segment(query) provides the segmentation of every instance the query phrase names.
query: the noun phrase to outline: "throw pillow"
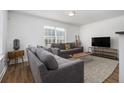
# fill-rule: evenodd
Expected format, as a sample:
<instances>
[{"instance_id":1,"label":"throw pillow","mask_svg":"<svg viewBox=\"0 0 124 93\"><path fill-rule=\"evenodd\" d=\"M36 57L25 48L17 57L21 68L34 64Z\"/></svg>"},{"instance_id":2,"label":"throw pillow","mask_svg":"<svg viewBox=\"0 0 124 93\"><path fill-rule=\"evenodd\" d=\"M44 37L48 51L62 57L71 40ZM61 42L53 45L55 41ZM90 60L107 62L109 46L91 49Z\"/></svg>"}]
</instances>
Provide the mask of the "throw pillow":
<instances>
[{"instance_id":1,"label":"throw pillow","mask_svg":"<svg viewBox=\"0 0 124 93\"><path fill-rule=\"evenodd\" d=\"M41 48L42 48L49 52L52 52L51 48L47 48L43 46L39 46L39 45L36 47Z\"/></svg>"},{"instance_id":2,"label":"throw pillow","mask_svg":"<svg viewBox=\"0 0 124 93\"><path fill-rule=\"evenodd\" d=\"M38 57L40 60L41 61L44 63L48 70L53 70L58 68L58 64L55 58L53 58L55 57L50 54L52 53L50 53L45 50L41 48L37 48L36 51L36 53Z\"/></svg>"},{"instance_id":3,"label":"throw pillow","mask_svg":"<svg viewBox=\"0 0 124 93\"><path fill-rule=\"evenodd\" d=\"M72 42L71 44L70 42L70 47L71 49L76 48L76 44Z\"/></svg>"},{"instance_id":4,"label":"throw pillow","mask_svg":"<svg viewBox=\"0 0 124 93\"><path fill-rule=\"evenodd\" d=\"M65 50L65 43L60 43L59 46L60 51L61 50Z\"/></svg>"},{"instance_id":5,"label":"throw pillow","mask_svg":"<svg viewBox=\"0 0 124 93\"><path fill-rule=\"evenodd\" d=\"M66 50L70 49L70 44L65 44L65 48Z\"/></svg>"}]
</instances>

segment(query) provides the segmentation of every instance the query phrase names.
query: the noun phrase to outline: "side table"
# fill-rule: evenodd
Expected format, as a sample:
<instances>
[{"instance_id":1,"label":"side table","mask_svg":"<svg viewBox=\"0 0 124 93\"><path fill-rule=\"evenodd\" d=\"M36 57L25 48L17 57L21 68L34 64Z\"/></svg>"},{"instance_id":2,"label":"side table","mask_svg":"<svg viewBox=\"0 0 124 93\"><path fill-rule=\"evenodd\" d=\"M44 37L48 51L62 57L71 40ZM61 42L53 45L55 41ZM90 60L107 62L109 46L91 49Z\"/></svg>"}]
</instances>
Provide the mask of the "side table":
<instances>
[{"instance_id":1,"label":"side table","mask_svg":"<svg viewBox=\"0 0 124 93\"><path fill-rule=\"evenodd\" d=\"M9 64L11 60L15 61L15 64L17 62L18 64L18 61L21 57L22 61L23 62L24 62L24 58L23 60L24 54L24 50L14 50L16 51L12 51L8 52L8 56L9 62Z\"/></svg>"}]
</instances>

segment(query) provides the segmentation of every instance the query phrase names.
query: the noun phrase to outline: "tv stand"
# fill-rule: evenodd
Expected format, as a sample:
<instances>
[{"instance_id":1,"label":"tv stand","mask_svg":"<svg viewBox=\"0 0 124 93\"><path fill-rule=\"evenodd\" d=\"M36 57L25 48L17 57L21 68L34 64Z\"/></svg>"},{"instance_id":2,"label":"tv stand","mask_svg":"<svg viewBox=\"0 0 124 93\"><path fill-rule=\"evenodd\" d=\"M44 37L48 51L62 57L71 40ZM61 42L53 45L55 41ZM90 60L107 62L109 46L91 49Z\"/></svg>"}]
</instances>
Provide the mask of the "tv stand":
<instances>
[{"instance_id":1,"label":"tv stand","mask_svg":"<svg viewBox=\"0 0 124 93\"><path fill-rule=\"evenodd\" d=\"M92 47L92 55L97 56L108 58L118 60L118 53L117 49L110 48L100 47Z\"/></svg>"}]
</instances>

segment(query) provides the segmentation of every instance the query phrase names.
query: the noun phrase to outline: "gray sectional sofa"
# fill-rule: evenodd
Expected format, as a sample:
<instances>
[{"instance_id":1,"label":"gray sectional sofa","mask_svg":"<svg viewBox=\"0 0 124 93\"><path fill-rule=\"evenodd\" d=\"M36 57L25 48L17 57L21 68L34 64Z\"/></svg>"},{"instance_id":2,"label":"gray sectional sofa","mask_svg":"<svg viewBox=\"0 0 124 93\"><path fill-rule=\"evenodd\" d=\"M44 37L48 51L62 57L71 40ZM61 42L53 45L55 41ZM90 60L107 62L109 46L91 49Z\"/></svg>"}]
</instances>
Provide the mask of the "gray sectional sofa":
<instances>
[{"instance_id":1,"label":"gray sectional sofa","mask_svg":"<svg viewBox=\"0 0 124 93\"><path fill-rule=\"evenodd\" d=\"M31 71L33 75L34 79L35 82L39 83L43 82L44 83L79 83L84 82L84 63L80 60L71 61L67 59L65 59L54 54L44 49L39 47L40 48L31 47L27 49L28 60L30 64Z\"/></svg>"},{"instance_id":2,"label":"gray sectional sofa","mask_svg":"<svg viewBox=\"0 0 124 93\"><path fill-rule=\"evenodd\" d=\"M55 48L57 53L57 55L58 55L64 58L69 58L69 56L74 54L77 53L83 52L83 47L78 47L74 44L76 43L71 42L69 43L53 43L51 46L51 48ZM69 45L69 49L66 49L65 45Z\"/></svg>"}]
</instances>

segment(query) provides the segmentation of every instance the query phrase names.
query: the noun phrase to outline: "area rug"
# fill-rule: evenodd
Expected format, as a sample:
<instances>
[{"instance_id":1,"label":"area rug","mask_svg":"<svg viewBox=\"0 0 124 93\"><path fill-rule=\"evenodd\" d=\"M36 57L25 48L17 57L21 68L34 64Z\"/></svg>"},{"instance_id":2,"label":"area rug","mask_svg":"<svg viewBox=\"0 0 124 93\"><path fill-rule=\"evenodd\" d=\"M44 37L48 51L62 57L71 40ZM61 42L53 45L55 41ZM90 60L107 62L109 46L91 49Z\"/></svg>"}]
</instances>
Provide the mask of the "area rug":
<instances>
[{"instance_id":1,"label":"area rug","mask_svg":"<svg viewBox=\"0 0 124 93\"><path fill-rule=\"evenodd\" d=\"M87 57L91 59L89 61L85 61L84 64L84 82L87 83L101 83L111 75L117 66L118 65L118 61L116 60L109 59L100 57L92 56Z\"/></svg>"},{"instance_id":2,"label":"area rug","mask_svg":"<svg viewBox=\"0 0 124 93\"><path fill-rule=\"evenodd\" d=\"M84 79L85 83L101 83L110 76L118 64L118 61L110 59L99 57L94 56L90 56L90 57L92 60L88 62L84 62Z\"/></svg>"}]
</instances>

